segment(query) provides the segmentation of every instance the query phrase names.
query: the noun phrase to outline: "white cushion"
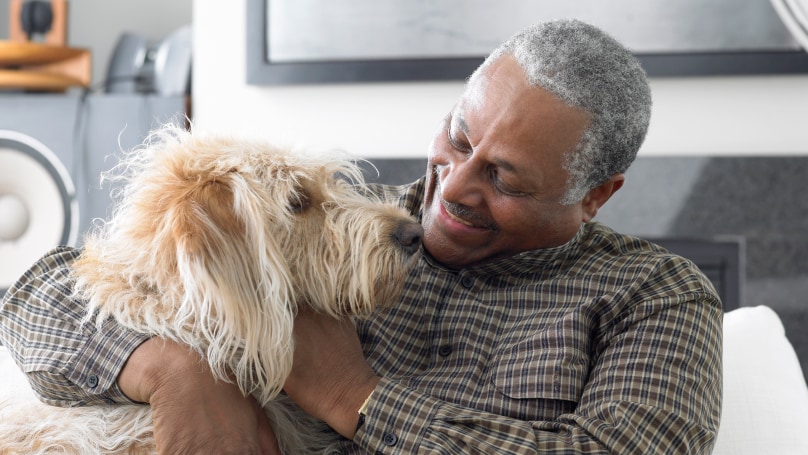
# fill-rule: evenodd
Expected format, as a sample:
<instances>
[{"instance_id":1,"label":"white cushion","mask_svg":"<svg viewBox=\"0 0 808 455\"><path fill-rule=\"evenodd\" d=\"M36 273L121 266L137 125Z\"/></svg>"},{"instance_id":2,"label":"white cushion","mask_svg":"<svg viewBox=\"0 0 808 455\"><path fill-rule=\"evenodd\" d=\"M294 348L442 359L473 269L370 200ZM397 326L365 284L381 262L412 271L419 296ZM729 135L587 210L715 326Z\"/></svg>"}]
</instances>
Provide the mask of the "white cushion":
<instances>
[{"instance_id":1,"label":"white cushion","mask_svg":"<svg viewBox=\"0 0 808 455\"><path fill-rule=\"evenodd\" d=\"M9 351L4 346L0 345L0 401L12 400L33 399L35 396L28 383L26 377L21 371L14 361Z\"/></svg>"},{"instance_id":2,"label":"white cushion","mask_svg":"<svg viewBox=\"0 0 808 455\"><path fill-rule=\"evenodd\" d=\"M740 308L726 313L724 318L723 393L722 419L713 455L761 455L765 454L788 455L808 455L808 389L796 353L785 335L784 327L776 313L766 306Z\"/></svg>"}]
</instances>

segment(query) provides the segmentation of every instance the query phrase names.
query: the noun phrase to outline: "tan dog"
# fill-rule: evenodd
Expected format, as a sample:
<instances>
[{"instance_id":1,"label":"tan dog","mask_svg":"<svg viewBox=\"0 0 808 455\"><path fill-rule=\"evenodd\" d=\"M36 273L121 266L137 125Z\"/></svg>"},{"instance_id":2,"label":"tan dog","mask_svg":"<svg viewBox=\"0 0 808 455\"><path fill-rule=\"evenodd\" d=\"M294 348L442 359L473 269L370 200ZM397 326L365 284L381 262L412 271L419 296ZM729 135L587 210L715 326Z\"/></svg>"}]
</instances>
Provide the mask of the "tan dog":
<instances>
[{"instance_id":1,"label":"tan dog","mask_svg":"<svg viewBox=\"0 0 808 455\"><path fill-rule=\"evenodd\" d=\"M89 317L99 322L110 316L131 329L185 343L202 353L219 379L233 378L244 393L254 395L266 409L284 453L296 454L322 450L328 443L315 425L298 421L308 417L276 399L293 363L293 320L299 305L306 304L318 311L336 316L368 314L376 304L396 299L406 272L420 247L421 227L402 209L358 194L353 184L361 183L361 171L348 159L294 152L260 143L194 133L169 126L156 134L157 140L128 156L119 167L126 182L111 220L86 240L84 252L74 266L76 295L89 301ZM154 453L149 406L137 405L55 408L38 403L30 391L6 390L6 402L0 402L0 454L45 452L56 447L59 453Z\"/></svg>"}]
</instances>

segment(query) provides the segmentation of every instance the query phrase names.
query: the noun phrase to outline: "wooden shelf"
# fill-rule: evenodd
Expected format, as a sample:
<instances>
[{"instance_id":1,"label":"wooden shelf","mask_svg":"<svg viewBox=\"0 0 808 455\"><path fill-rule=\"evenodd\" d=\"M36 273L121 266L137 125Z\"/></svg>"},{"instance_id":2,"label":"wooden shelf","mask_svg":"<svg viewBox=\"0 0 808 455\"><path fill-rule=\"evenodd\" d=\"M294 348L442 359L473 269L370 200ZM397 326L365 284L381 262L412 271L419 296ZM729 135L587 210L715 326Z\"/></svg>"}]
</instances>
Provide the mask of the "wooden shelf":
<instances>
[{"instance_id":1,"label":"wooden shelf","mask_svg":"<svg viewBox=\"0 0 808 455\"><path fill-rule=\"evenodd\" d=\"M7 41L0 41L0 89L21 89L55 91L63 91L70 87L78 86L85 87L89 86L91 79L91 56L88 50L77 48L29 42Z\"/></svg>"}]
</instances>

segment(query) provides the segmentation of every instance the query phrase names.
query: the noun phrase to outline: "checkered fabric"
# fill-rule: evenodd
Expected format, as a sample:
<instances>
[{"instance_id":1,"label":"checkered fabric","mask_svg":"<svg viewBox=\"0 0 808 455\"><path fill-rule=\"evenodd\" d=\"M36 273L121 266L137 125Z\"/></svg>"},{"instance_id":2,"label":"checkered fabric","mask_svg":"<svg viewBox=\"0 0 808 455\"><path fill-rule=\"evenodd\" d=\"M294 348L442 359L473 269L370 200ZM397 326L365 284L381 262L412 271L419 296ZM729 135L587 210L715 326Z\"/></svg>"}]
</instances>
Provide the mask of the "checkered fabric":
<instances>
[{"instance_id":1,"label":"checkered fabric","mask_svg":"<svg viewBox=\"0 0 808 455\"><path fill-rule=\"evenodd\" d=\"M426 255L411 272L400 301L381 306L372 317L357 326L368 361L382 379L368 404L366 419L353 441L344 441L340 453L427 454L494 453L611 454L710 454L718 429L721 400L721 303L711 284L693 263L646 241L614 232L600 223L586 223L572 240L561 247L525 252L517 256L461 270L448 270ZM99 327L83 322L83 303L70 298L69 264L80 252L62 247L46 255L9 290L0 309L0 336L26 371L36 390L48 404L69 405L127 401L114 381L130 352L146 338L107 323ZM377 191L419 215L424 189L424 180L402 187L376 187Z\"/></svg>"}]
</instances>

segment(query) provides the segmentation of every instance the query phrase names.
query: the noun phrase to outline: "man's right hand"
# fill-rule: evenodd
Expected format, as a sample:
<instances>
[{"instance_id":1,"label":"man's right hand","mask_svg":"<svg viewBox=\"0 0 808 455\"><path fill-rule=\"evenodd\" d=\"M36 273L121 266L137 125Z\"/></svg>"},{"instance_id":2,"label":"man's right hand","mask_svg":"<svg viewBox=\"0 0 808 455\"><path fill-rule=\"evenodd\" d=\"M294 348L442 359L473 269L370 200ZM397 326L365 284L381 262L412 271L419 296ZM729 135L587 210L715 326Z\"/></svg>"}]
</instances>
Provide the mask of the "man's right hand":
<instances>
[{"instance_id":1,"label":"man's right hand","mask_svg":"<svg viewBox=\"0 0 808 455\"><path fill-rule=\"evenodd\" d=\"M189 454L206 453L229 454L281 454L268 419L254 398L244 396L235 384L215 380L206 362L196 353L183 345L157 338L152 338L139 346L131 355L118 378L119 387L132 400L151 404L153 413L154 434L159 454Z\"/></svg>"}]
</instances>

